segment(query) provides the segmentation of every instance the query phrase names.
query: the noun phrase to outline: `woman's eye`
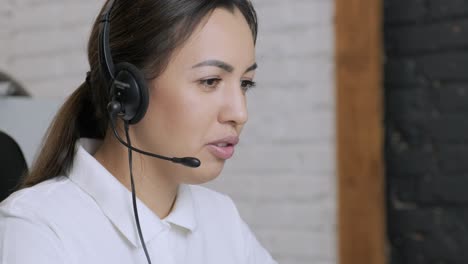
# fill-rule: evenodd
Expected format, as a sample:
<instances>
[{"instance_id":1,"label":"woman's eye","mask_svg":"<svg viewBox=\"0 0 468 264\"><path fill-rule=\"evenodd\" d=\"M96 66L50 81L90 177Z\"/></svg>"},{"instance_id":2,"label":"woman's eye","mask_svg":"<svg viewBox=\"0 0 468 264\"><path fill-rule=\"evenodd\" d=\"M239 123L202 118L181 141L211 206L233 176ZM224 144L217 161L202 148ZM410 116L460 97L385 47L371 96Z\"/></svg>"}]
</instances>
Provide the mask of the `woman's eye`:
<instances>
[{"instance_id":1,"label":"woman's eye","mask_svg":"<svg viewBox=\"0 0 468 264\"><path fill-rule=\"evenodd\" d=\"M216 87L219 83L222 80L218 78L211 78L209 79L202 80L201 79L200 84L207 88L216 88Z\"/></svg>"},{"instance_id":2,"label":"woman's eye","mask_svg":"<svg viewBox=\"0 0 468 264\"><path fill-rule=\"evenodd\" d=\"M256 86L256 82L248 80L243 80L241 83L241 87L244 92L246 92L251 89L255 87Z\"/></svg>"}]
</instances>

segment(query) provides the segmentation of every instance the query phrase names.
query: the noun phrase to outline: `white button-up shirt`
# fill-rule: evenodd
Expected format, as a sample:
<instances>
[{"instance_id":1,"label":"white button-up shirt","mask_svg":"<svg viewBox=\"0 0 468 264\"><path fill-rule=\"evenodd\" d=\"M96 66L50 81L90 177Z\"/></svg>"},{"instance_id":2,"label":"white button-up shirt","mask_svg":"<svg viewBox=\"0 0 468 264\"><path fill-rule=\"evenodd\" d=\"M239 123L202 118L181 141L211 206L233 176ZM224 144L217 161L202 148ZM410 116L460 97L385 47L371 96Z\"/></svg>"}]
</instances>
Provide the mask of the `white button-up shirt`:
<instances>
[{"instance_id":1,"label":"white button-up shirt","mask_svg":"<svg viewBox=\"0 0 468 264\"><path fill-rule=\"evenodd\" d=\"M131 204L131 193L91 155L95 150L96 144L89 140L82 140L78 145L75 159L69 175L48 180L32 187L16 192L0 204L0 264L97 264L110 263L114 264L147 263L137 232ZM232 200L227 196L201 186L181 184L173 209L166 218L161 219L141 202L137 201L143 236L153 263L176 264L246 264L250 263L267 264L276 263L260 244L240 216Z\"/></svg>"}]
</instances>

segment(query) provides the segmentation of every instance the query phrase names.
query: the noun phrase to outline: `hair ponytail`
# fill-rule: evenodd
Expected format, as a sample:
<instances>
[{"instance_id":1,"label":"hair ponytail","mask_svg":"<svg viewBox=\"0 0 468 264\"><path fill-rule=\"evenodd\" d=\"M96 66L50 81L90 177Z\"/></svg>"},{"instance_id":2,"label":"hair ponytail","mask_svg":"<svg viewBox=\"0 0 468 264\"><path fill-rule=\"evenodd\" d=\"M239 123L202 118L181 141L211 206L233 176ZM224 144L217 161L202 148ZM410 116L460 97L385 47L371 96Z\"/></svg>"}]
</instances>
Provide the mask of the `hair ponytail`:
<instances>
[{"instance_id":1,"label":"hair ponytail","mask_svg":"<svg viewBox=\"0 0 468 264\"><path fill-rule=\"evenodd\" d=\"M97 127L95 121L92 109L94 109L91 97L90 86L89 81L85 82L69 96L65 103L62 105L48 129L39 152L33 165L22 181L20 188L28 187L57 176L64 175L67 173L72 165L75 154L75 145L77 140L82 136L100 136L94 131Z\"/></svg>"}]
</instances>

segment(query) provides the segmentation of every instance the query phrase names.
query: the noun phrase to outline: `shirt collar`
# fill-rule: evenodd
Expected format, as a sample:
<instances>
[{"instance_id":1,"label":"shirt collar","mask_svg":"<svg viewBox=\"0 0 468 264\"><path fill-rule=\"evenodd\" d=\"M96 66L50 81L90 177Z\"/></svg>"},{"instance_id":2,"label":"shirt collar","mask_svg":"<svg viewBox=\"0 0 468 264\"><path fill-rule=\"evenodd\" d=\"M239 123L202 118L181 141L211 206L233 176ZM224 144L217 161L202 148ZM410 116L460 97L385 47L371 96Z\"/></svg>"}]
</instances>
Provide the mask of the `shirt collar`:
<instances>
[{"instance_id":1,"label":"shirt collar","mask_svg":"<svg viewBox=\"0 0 468 264\"><path fill-rule=\"evenodd\" d=\"M191 190L189 186L184 184L180 184L176 200L173 208L169 215L163 220L184 228L193 232L196 228L196 222L195 213L192 195Z\"/></svg>"},{"instance_id":2,"label":"shirt collar","mask_svg":"<svg viewBox=\"0 0 468 264\"><path fill-rule=\"evenodd\" d=\"M141 246L136 227L133 211L131 192L123 185L92 156L95 152L101 141L92 139L82 139L77 142L77 149L72 169L69 174L70 180L76 184L85 192L92 197L105 215L128 240L137 247ZM168 216L162 220L137 198L137 204L140 222L145 243L150 241L166 228L164 222L168 222L179 226L189 231L194 231L196 227L196 222L195 213L191 190L189 185L181 184L179 187L177 197L172 210Z\"/></svg>"}]
</instances>

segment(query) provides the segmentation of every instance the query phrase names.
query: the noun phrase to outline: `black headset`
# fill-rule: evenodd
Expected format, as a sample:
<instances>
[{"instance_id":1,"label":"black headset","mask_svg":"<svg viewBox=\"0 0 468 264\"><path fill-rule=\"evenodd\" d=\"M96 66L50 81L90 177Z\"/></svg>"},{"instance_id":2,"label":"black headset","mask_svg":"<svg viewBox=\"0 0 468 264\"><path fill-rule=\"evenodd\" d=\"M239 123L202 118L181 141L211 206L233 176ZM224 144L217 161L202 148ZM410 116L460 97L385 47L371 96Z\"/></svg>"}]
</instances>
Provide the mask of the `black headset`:
<instances>
[{"instance_id":1,"label":"black headset","mask_svg":"<svg viewBox=\"0 0 468 264\"><path fill-rule=\"evenodd\" d=\"M112 58L109 41L110 16L115 0L109 0L104 9L100 19L99 46L98 54L102 76L105 78L106 84L109 89L109 100L108 111L113 113L111 116L118 116L122 119L130 124L137 124L144 116L148 107L148 91L147 84L142 72L134 65L128 62L121 62L115 65Z\"/></svg>"},{"instance_id":2,"label":"black headset","mask_svg":"<svg viewBox=\"0 0 468 264\"><path fill-rule=\"evenodd\" d=\"M109 102L107 108L110 120L115 137L124 145L128 148L133 210L138 233L148 264L152 264L151 259L144 240L140 224L138 210L136 202L136 193L132 169L132 148L128 132L129 124L134 124L140 121L145 114L148 106L148 101L147 86L143 75L136 66L127 62L122 62L114 66L110 49L109 40L110 16L115 0L109 0L106 4L99 22L100 23L99 34L99 45L98 54L101 73L109 90ZM118 115L124 122L126 138L126 142L121 139L116 130L115 122Z\"/></svg>"}]
</instances>

